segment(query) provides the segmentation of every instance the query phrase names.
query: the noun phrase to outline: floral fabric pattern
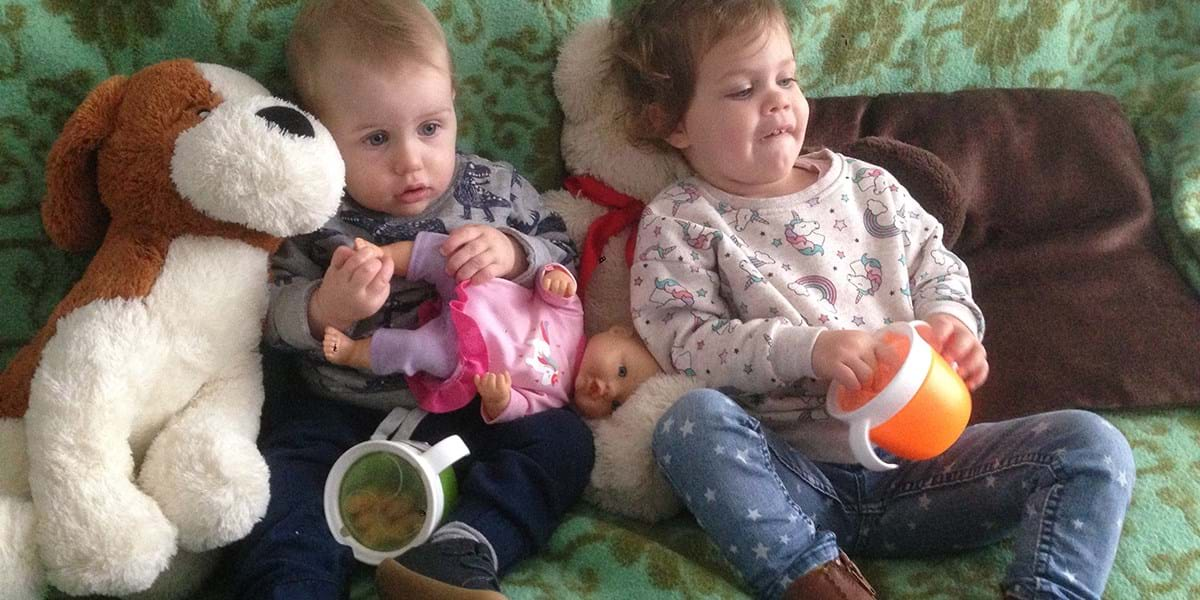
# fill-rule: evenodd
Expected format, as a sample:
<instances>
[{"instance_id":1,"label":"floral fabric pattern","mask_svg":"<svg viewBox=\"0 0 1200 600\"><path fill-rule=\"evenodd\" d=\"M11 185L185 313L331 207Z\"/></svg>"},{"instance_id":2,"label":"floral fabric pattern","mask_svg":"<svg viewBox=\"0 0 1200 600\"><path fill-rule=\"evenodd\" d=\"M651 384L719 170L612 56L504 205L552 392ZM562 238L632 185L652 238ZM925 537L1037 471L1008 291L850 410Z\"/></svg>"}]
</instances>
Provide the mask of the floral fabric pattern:
<instances>
[{"instance_id":1,"label":"floral fabric pattern","mask_svg":"<svg viewBox=\"0 0 1200 600\"><path fill-rule=\"evenodd\" d=\"M795 44L801 82L810 97L990 87L1047 87L1095 90L1117 96L1134 126L1152 187L1159 225L1173 262L1200 293L1200 2L1184 0L784 0L796 26ZM39 202L45 190L43 162L62 124L90 89L111 75L128 73L162 59L184 56L244 70L278 93L288 95L282 43L301 0L7 0L0 4L0 365L6 364L43 322L82 271L89 257L66 254L51 245L40 227ZM560 43L577 25L638 0L426 0L446 28L456 60L462 148L511 163L541 191L560 187L564 174L559 148L561 119L551 77ZM505 588L512 598L743 598L745 591L694 523L683 517L653 527L625 521L580 505L541 554L506 577ZM1194 409L1105 414L1132 441L1139 477L1107 593L1110 598L1195 598L1200 584L1200 484L1194 475L1200 455L1200 417ZM991 598L1011 550L1002 545L958 556L914 561L863 561L866 575L888 599ZM373 596L366 577L355 581L355 598Z\"/></svg>"}]
</instances>

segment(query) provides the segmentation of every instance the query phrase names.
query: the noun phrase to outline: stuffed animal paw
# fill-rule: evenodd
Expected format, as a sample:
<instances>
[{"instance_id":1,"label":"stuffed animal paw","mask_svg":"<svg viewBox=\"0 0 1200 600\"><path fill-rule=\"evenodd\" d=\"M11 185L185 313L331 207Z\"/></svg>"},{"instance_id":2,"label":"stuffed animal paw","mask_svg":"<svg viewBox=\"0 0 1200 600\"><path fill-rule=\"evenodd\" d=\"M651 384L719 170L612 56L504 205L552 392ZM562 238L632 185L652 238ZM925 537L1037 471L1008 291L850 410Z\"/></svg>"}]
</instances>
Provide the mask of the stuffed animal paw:
<instances>
[{"instance_id":1,"label":"stuffed animal paw","mask_svg":"<svg viewBox=\"0 0 1200 600\"><path fill-rule=\"evenodd\" d=\"M49 580L59 589L71 595L86 595L101 589L105 594L126 595L149 588L176 552L176 528L163 514L155 501L140 490L130 480L116 481L93 475L84 475L66 486L77 494L57 498L51 506L39 492L34 495L38 526L37 543Z\"/></svg>"},{"instance_id":2,"label":"stuffed animal paw","mask_svg":"<svg viewBox=\"0 0 1200 600\"><path fill-rule=\"evenodd\" d=\"M223 546L245 536L265 512L269 496L268 469L254 442L243 435L189 421L186 416L158 435L148 451L138 479L139 486L154 498L165 514L178 529L178 546L193 552L200 552ZM237 396L231 385L217 385L205 393ZM252 402L253 396L242 395L243 401Z\"/></svg>"}]
</instances>

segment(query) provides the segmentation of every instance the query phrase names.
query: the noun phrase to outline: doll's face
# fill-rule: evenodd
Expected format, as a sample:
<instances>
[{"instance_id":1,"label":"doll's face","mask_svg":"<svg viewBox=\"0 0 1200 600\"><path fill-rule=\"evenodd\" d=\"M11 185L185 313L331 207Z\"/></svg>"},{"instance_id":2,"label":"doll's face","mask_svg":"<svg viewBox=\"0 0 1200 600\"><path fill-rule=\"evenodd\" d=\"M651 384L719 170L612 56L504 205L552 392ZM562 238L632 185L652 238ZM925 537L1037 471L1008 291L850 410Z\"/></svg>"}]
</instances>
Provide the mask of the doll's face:
<instances>
[{"instance_id":1,"label":"doll's face","mask_svg":"<svg viewBox=\"0 0 1200 600\"><path fill-rule=\"evenodd\" d=\"M655 359L632 331L625 327L615 326L590 338L587 343L578 374L574 383L574 403L578 412L586 418L600 418L608 416L627 399L643 381L660 372Z\"/></svg>"}]
</instances>

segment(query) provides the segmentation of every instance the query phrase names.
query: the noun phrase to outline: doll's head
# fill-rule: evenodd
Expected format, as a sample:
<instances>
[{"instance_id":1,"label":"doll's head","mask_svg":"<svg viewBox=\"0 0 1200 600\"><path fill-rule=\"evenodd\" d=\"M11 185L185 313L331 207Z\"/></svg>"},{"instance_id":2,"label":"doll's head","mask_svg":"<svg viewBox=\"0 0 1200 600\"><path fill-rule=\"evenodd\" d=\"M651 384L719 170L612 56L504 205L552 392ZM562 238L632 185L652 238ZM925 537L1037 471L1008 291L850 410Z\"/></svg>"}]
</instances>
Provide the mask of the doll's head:
<instances>
[{"instance_id":1,"label":"doll's head","mask_svg":"<svg viewBox=\"0 0 1200 600\"><path fill-rule=\"evenodd\" d=\"M647 379L660 372L656 361L642 342L630 328L618 324L593 336L588 340L574 384L574 402L577 412L587 418L602 418L610 415Z\"/></svg>"}]
</instances>

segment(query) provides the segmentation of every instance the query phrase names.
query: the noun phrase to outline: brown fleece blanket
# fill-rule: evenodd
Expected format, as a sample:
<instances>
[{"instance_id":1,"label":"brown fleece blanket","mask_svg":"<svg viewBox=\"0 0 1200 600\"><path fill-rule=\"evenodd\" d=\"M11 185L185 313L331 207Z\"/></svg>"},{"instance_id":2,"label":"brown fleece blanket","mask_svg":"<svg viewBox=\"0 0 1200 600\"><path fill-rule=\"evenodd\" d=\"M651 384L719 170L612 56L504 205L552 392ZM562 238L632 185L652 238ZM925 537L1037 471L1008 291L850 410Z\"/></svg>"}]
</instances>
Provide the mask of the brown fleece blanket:
<instances>
[{"instance_id":1,"label":"brown fleece blanket","mask_svg":"<svg viewBox=\"0 0 1200 600\"><path fill-rule=\"evenodd\" d=\"M969 265L974 294L986 317L985 343L992 371L987 383L975 393L973 421L987 421L1060 408L1108 408L1200 404L1197 359L1200 355L1200 302L1169 263L1155 227L1149 187L1135 136L1114 97L1088 92L1021 89L813 99L807 142L840 149L865 136L891 137L936 154L955 175L961 198L958 211L929 208L945 220L951 233L962 227L952 249ZM913 196L922 201L921 190L912 189Z\"/></svg>"}]
</instances>

